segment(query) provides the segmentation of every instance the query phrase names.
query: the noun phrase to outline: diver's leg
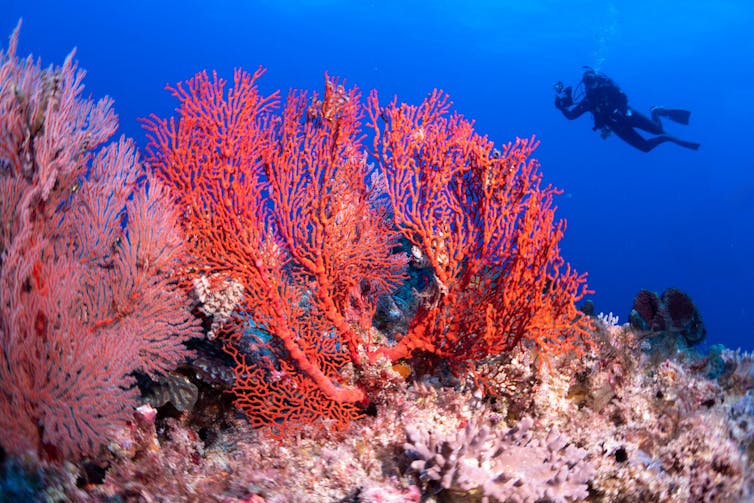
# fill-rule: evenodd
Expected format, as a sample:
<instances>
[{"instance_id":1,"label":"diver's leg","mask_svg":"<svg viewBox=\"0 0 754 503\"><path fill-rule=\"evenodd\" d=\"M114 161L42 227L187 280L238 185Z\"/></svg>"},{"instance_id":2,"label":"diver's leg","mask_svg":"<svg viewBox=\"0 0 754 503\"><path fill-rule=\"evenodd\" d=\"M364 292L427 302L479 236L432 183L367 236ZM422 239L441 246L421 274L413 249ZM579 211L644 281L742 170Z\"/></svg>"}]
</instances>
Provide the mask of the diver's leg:
<instances>
[{"instance_id":1,"label":"diver's leg","mask_svg":"<svg viewBox=\"0 0 754 503\"><path fill-rule=\"evenodd\" d=\"M628 124L612 122L610 125L610 130L627 143L632 146L643 152L648 152L662 142L656 143L647 140L640 135ZM656 141L656 138L651 139Z\"/></svg>"},{"instance_id":2,"label":"diver's leg","mask_svg":"<svg viewBox=\"0 0 754 503\"><path fill-rule=\"evenodd\" d=\"M649 139L645 139L645 145L647 149L643 152L648 152L652 150L656 147L661 144L669 141L673 141L671 137L667 135L660 135Z\"/></svg>"},{"instance_id":3,"label":"diver's leg","mask_svg":"<svg viewBox=\"0 0 754 503\"><path fill-rule=\"evenodd\" d=\"M681 140L677 138L673 137L669 135L660 135L653 138L645 140L646 143L650 150L654 148L660 144L667 142L671 142L683 147L693 150L698 150L701 144L693 142Z\"/></svg>"},{"instance_id":4,"label":"diver's leg","mask_svg":"<svg viewBox=\"0 0 754 503\"><path fill-rule=\"evenodd\" d=\"M611 120L608 124L610 130L627 143L632 146L643 152L649 152L659 145L666 142L672 142L680 146L694 150L699 150L700 144L679 139L665 134L661 134L650 139L646 139L640 135L633 129L632 122L627 120L619 121Z\"/></svg>"},{"instance_id":5,"label":"diver's leg","mask_svg":"<svg viewBox=\"0 0 754 503\"><path fill-rule=\"evenodd\" d=\"M653 134L659 135L664 133L663 127L658 115L656 115L654 109L652 110L651 119L642 114L634 109L630 108L630 115L626 115L631 127L638 128Z\"/></svg>"},{"instance_id":6,"label":"diver's leg","mask_svg":"<svg viewBox=\"0 0 754 503\"><path fill-rule=\"evenodd\" d=\"M644 138L631 128L622 126L611 127L613 132L627 143L643 152L649 152L659 145L666 142L671 142L688 149L698 150L701 144L682 140L665 134L659 135L649 139Z\"/></svg>"}]
</instances>

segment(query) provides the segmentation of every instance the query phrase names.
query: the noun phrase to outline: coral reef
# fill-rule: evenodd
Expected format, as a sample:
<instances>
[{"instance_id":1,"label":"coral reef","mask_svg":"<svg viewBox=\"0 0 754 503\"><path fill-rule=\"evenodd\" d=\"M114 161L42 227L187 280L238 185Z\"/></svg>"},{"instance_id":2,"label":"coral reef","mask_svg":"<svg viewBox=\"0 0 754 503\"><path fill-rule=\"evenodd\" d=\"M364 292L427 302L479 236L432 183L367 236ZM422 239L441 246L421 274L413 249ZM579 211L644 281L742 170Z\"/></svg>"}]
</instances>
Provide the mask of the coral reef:
<instances>
[{"instance_id":1,"label":"coral reef","mask_svg":"<svg viewBox=\"0 0 754 503\"><path fill-rule=\"evenodd\" d=\"M117 498L150 501L252 501L395 502L562 501L633 502L746 501L754 488L751 453L754 448L754 421L752 355L723 351L727 372L713 379L707 374L712 355L685 348L668 355L664 347L647 348L643 343L648 334L626 326L607 326L597 319L593 347L582 356L564 355L553 359L549 368L528 348L517 349L497 366L490 361L478 366L479 380L457 378L440 367L422 377L393 374L389 384L376 393L373 411L339 432L310 428L273 437L266 428L252 428L246 418L229 408L201 410L202 399L194 409L181 412L167 406L139 408L131 422L100 455L89 462L103 468L101 481L91 477L92 466L76 465L33 467L19 484L19 465L5 465L13 473L17 491L62 495L78 502ZM477 387L481 381L498 392L492 399ZM652 352L663 352L661 361Z\"/></svg>"}]
</instances>

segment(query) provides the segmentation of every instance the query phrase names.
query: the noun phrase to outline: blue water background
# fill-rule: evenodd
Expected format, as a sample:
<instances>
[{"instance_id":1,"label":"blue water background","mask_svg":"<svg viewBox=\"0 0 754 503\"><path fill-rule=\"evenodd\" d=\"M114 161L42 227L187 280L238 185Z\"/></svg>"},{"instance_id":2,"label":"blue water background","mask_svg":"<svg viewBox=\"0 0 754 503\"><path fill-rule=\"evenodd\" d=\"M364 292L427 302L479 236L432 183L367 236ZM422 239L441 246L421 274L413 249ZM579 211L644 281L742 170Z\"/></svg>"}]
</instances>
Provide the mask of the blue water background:
<instances>
[{"instance_id":1,"label":"blue water background","mask_svg":"<svg viewBox=\"0 0 754 503\"><path fill-rule=\"evenodd\" d=\"M537 153L547 180L566 191L558 200L559 215L569 220L562 253L579 271L588 271L597 312L614 312L625 322L635 294L643 288L659 291L672 286L688 291L699 307L707 327L709 342L754 350L754 157L750 115L754 114L754 4L750 1L541 1L372 2L318 1L108 2L5 0L0 11L0 36L8 37L19 18L24 17L18 54L40 56L44 64L60 64L73 46L82 67L88 71L85 95L114 97L122 132L144 146L146 137L136 120L149 114L172 115L176 103L163 89L165 84L187 79L201 69L213 69L230 78L234 67L269 68L260 85L266 91L295 88L322 90L324 72L343 77L365 91L377 87L385 100L396 93L401 100L416 103L436 86L449 92L458 110L476 121L477 130L499 143L536 134L542 143ZM668 131L682 138L703 143L698 153L667 144L646 155L613 138L602 141L592 130L589 115L569 123L553 106L553 82L576 83L583 65L591 65L609 74L628 93L631 105L642 111L653 105L687 107L693 111L690 126L667 123Z\"/></svg>"}]
</instances>

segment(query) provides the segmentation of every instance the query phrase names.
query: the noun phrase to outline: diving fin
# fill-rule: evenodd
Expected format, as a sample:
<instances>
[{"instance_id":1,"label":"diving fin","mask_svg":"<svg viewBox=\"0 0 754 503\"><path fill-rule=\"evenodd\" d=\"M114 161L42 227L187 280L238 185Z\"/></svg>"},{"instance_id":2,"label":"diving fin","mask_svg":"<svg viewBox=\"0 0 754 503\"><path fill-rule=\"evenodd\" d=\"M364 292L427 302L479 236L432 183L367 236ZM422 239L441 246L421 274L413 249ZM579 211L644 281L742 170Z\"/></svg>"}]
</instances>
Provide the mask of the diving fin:
<instances>
[{"instance_id":1,"label":"diving fin","mask_svg":"<svg viewBox=\"0 0 754 503\"><path fill-rule=\"evenodd\" d=\"M665 117L672 121L685 125L687 125L689 122L691 112L687 110L679 109L669 109L661 107L654 107L652 110L652 115L655 117Z\"/></svg>"},{"instance_id":2,"label":"diving fin","mask_svg":"<svg viewBox=\"0 0 754 503\"><path fill-rule=\"evenodd\" d=\"M680 146L696 151L698 151L700 147L700 143L684 141L683 141L679 143Z\"/></svg>"},{"instance_id":3,"label":"diving fin","mask_svg":"<svg viewBox=\"0 0 754 503\"><path fill-rule=\"evenodd\" d=\"M665 116L672 121L685 125L687 125L689 122L691 112L687 110L679 109L666 109L665 112Z\"/></svg>"},{"instance_id":4,"label":"diving fin","mask_svg":"<svg viewBox=\"0 0 754 503\"><path fill-rule=\"evenodd\" d=\"M682 140L672 137L668 137L670 141L671 141L682 147L697 151L702 146L698 143L689 141Z\"/></svg>"}]
</instances>

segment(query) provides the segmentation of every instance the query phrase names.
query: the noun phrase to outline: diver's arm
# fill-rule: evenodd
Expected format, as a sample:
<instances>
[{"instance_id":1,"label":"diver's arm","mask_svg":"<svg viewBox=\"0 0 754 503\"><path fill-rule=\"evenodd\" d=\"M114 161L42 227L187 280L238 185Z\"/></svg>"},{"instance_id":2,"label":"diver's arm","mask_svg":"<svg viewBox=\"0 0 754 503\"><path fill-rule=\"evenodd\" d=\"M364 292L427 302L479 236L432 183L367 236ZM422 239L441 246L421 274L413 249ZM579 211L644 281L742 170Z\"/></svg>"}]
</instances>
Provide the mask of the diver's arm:
<instances>
[{"instance_id":1,"label":"diver's arm","mask_svg":"<svg viewBox=\"0 0 754 503\"><path fill-rule=\"evenodd\" d=\"M562 106L558 106L558 103L556 103L556 107L560 110L567 119L573 120L588 112L590 108L586 102L587 100L583 99L572 108L570 110L566 107Z\"/></svg>"}]
</instances>

